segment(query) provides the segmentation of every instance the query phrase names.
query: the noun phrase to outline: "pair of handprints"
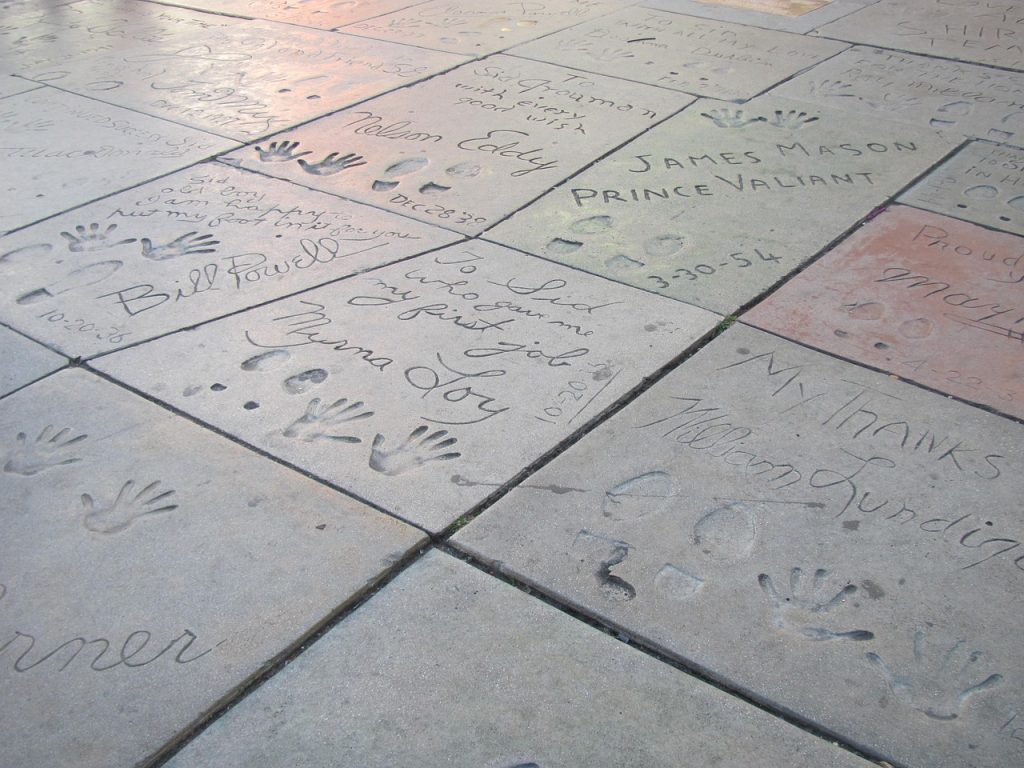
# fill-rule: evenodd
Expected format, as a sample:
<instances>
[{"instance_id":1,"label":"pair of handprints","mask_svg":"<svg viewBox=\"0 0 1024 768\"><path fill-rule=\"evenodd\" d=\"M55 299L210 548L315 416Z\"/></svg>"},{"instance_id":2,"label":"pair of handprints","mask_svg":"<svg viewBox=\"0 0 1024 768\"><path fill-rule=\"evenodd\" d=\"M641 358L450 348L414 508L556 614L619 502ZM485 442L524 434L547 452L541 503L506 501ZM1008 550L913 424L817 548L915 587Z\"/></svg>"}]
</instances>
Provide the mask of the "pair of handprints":
<instances>
[{"instance_id":1,"label":"pair of handprints","mask_svg":"<svg viewBox=\"0 0 1024 768\"><path fill-rule=\"evenodd\" d=\"M298 151L301 142L295 141L275 141L269 143L265 149L259 145L255 147L259 160L265 163L272 163L296 161L303 171L312 175L323 176L334 175L347 169L367 164L361 155L353 153L342 154L337 151L328 153L323 159L317 162L310 162L302 158L313 153L309 151Z\"/></svg>"},{"instance_id":2,"label":"pair of handprints","mask_svg":"<svg viewBox=\"0 0 1024 768\"><path fill-rule=\"evenodd\" d=\"M396 476L421 467L431 462L452 460L460 457L461 453L447 450L458 442L457 438L448 436L448 430L441 429L431 432L429 427L422 424L411 431L404 441L389 449L385 444L387 440L383 434L377 433L372 443L369 465L371 469L389 476ZM374 411L366 409L363 401L349 402L347 398L341 398L329 404L315 396L309 402L304 413L283 430L284 437L300 439L305 442L325 440L341 443L362 443L361 438L348 433L347 425L367 419L374 415Z\"/></svg>"}]
</instances>

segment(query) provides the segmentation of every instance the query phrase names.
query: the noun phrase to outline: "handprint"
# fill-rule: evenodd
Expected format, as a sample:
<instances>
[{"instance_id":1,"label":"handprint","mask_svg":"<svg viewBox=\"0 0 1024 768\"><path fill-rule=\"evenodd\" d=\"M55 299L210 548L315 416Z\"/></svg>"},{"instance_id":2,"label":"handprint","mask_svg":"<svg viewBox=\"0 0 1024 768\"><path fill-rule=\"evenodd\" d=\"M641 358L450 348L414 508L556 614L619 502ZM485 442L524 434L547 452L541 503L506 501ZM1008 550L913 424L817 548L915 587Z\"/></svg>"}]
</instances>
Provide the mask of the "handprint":
<instances>
[{"instance_id":1,"label":"handprint","mask_svg":"<svg viewBox=\"0 0 1024 768\"><path fill-rule=\"evenodd\" d=\"M361 155L350 153L341 156L336 152L331 152L319 163L311 164L304 160L298 160L299 165L308 173L320 176L332 175L340 172L348 168L366 164Z\"/></svg>"},{"instance_id":2,"label":"handprint","mask_svg":"<svg viewBox=\"0 0 1024 768\"><path fill-rule=\"evenodd\" d=\"M312 154L311 151L295 152L301 142L295 141L270 142L266 150L259 146L255 147L261 162L283 162L295 160L306 155Z\"/></svg>"},{"instance_id":3,"label":"handprint","mask_svg":"<svg viewBox=\"0 0 1024 768\"><path fill-rule=\"evenodd\" d=\"M634 53L621 48L615 48L607 47L599 50L591 50L587 51L588 55L595 61L609 63L630 58L637 58Z\"/></svg>"},{"instance_id":4,"label":"handprint","mask_svg":"<svg viewBox=\"0 0 1024 768\"><path fill-rule=\"evenodd\" d=\"M767 122L769 126L785 129L799 129L805 125L818 120L818 116L810 116L805 112L795 110L791 110L785 113L781 110L775 110L773 118Z\"/></svg>"},{"instance_id":5,"label":"handprint","mask_svg":"<svg viewBox=\"0 0 1024 768\"><path fill-rule=\"evenodd\" d=\"M811 94L827 98L832 97L845 97L860 98L852 91L853 85L842 81L825 79L819 82L811 82L810 89Z\"/></svg>"},{"instance_id":6,"label":"handprint","mask_svg":"<svg viewBox=\"0 0 1024 768\"><path fill-rule=\"evenodd\" d=\"M137 519L144 516L172 511L177 508L177 504L161 504L176 492L173 490L159 491L159 480L151 483L132 495L135 485L134 481L130 480L125 483L112 503L97 502L88 494L81 495L81 502L86 512L83 522L87 529L100 533L115 533L128 527Z\"/></svg>"},{"instance_id":7,"label":"handprint","mask_svg":"<svg viewBox=\"0 0 1024 768\"><path fill-rule=\"evenodd\" d=\"M220 241L214 240L211 234L197 235L196 231L191 231L163 245L155 245L147 238L142 238L142 256L149 259L159 261L166 260L182 256L213 253L217 250L213 247L219 245Z\"/></svg>"},{"instance_id":8,"label":"handprint","mask_svg":"<svg viewBox=\"0 0 1024 768\"><path fill-rule=\"evenodd\" d=\"M342 398L329 405L323 405L320 398L316 397L309 401L305 414L295 421L283 431L285 437L293 438L297 437L308 443L318 439L324 439L348 443L360 443L361 439L353 436L336 434L329 434L326 430L345 423L366 419L374 415L374 411L360 411L364 404L361 400L349 405L346 398Z\"/></svg>"},{"instance_id":9,"label":"handprint","mask_svg":"<svg viewBox=\"0 0 1024 768\"><path fill-rule=\"evenodd\" d=\"M715 109L705 113L701 113L701 116L710 119L717 127L724 128L739 128L757 122L761 122L767 119L761 116L748 118L744 116L743 110L735 110L734 112L724 109Z\"/></svg>"},{"instance_id":10,"label":"handprint","mask_svg":"<svg viewBox=\"0 0 1024 768\"><path fill-rule=\"evenodd\" d=\"M456 438L446 438L447 430L438 430L424 437L430 428L421 425L412 431L401 445L390 451L384 450L384 436L378 432L373 442L369 465L374 470L389 476L395 476L420 467L429 462L457 459L462 455L458 452L440 453L457 442Z\"/></svg>"},{"instance_id":11,"label":"handprint","mask_svg":"<svg viewBox=\"0 0 1024 768\"><path fill-rule=\"evenodd\" d=\"M136 238L130 238L111 243L110 236L117 228L117 224L111 224L101 231L99 223L91 223L87 229L84 225L76 225L74 234L64 231L59 234L68 241L68 250L72 252L83 252L100 250L134 242Z\"/></svg>"},{"instance_id":12,"label":"handprint","mask_svg":"<svg viewBox=\"0 0 1024 768\"><path fill-rule=\"evenodd\" d=\"M69 456L66 450L88 438L86 434L70 436L71 428L56 430L53 425L47 425L33 441L29 441L27 434L23 432L17 434L15 447L9 451L3 469L5 473L26 476L33 476L53 467L74 463L80 461L79 457Z\"/></svg>"},{"instance_id":13,"label":"handprint","mask_svg":"<svg viewBox=\"0 0 1024 768\"><path fill-rule=\"evenodd\" d=\"M847 584L831 597L825 581L830 572L825 569L816 569L812 579L805 578L801 568L795 566L791 571L789 580L790 596L785 597L777 591L770 576L763 573L758 575L758 582L772 604L773 622L776 627L809 640L819 641L844 639L858 641L874 639L873 632L861 630L839 632L809 624L817 621L820 614L828 613L845 602L846 598L858 592L854 584Z\"/></svg>"},{"instance_id":14,"label":"handprint","mask_svg":"<svg viewBox=\"0 0 1024 768\"><path fill-rule=\"evenodd\" d=\"M925 633L920 629L914 634L913 653L913 669L903 676L893 673L877 653L867 653L866 658L880 673L898 700L934 719L946 721L957 719L972 696L1000 685L1003 678L1001 674L992 674L975 683L980 674L974 672L971 666L983 656L979 650L969 651L964 640L958 640L949 648L925 649Z\"/></svg>"}]
</instances>

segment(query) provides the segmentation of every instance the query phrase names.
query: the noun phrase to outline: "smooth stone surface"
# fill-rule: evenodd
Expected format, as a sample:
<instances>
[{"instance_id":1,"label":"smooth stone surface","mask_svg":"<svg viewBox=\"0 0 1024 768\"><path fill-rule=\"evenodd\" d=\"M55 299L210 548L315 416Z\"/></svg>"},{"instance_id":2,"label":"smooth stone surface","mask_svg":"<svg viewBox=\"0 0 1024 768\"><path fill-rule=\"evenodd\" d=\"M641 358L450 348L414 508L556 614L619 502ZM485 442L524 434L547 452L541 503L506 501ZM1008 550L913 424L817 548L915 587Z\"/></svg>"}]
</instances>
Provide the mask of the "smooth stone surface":
<instances>
[{"instance_id":1,"label":"smooth stone surface","mask_svg":"<svg viewBox=\"0 0 1024 768\"><path fill-rule=\"evenodd\" d=\"M382 211L213 162L190 168L0 239L0 318L73 357L88 357L408 257L452 242L458 236Z\"/></svg>"},{"instance_id":2,"label":"smooth stone surface","mask_svg":"<svg viewBox=\"0 0 1024 768\"><path fill-rule=\"evenodd\" d=\"M571 28L516 48L515 54L679 91L728 100L750 99L784 79L842 50L846 44L728 23L706 20L644 8L633 7Z\"/></svg>"},{"instance_id":3,"label":"smooth stone surface","mask_svg":"<svg viewBox=\"0 0 1024 768\"><path fill-rule=\"evenodd\" d=\"M869 764L658 662L447 555L433 550L177 755L167 768L291 765L299 754L305 768L347 765L369 768L415 768L444 765L454 768L678 768L683 754L688 764L724 768L776 768L783 765L866 768ZM437 727L441 703L445 727Z\"/></svg>"},{"instance_id":4,"label":"smooth stone surface","mask_svg":"<svg viewBox=\"0 0 1024 768\"><path fill-rule=\"evenodd\" d=\"M535 0L509 3L504 0L431 0L399 11L343 27L344 32L427 48L477 56L489 54L610 12L636 0Z\"/></svg>"},{"instance_id":5,"label":"smooth stone surface","mask_svg":"<svg viewBox=\"0 0 1024 768\"><path fill-rule=\"evenodd\" d=\"M488 237L588 271L729 315L786 275L945 154L952 147L930 131L824 109L809 110L801 103L766 95L739 108L732 104L703 100L651 130L487 233Z\"/></svg>"},{"instance_id":6,"label":"smooth stone surface","mask_svg":"<svg viewBox=\"0 0 1024 768\"><path fill-rule=\"evenodd\" d=\"M1024 150L977 141L970 143L900 196L900 201L940 213L946 214L1024 236Z\"/></svg>"},{"instance_id":7,"label":"smooth stone surface","mask_svg":"<svg viewBox=\"0 0 1024 768\"><path fill-rule=\"evenodd\" d=\"M1024 75L984 67L865 47L855 47L779 86L773 93L818 105L842 109L862 117L874 114L882 117L931 127L955 140L970 137L1024 145Z\"/></svg>"},{"instance_id":8,"label":"smooth stone surface","mask_svg":"<svg viewBox=\"0 0 1024 768\"><path fill-rule=\"evenodd\" d=\"M37 67L22 72L25 77L234 139L248 141L434 74L464 61L463 57L270 21L231 26L192 35L189 40L142 47L117 48L117 52L87 56L66 67Z\"/></svg>"},{"instance_id":9,"label":"smooth stone surface","mask_svg":"<svg viewBox=\"0 0 1024 768\"><path fill-rule=\"evenodd\" d=\"M180 168L236 146L232 141L47 87L12 96L0 102L0 128L10 146L1 149L0 189L7 199L18 203L0 208L0 232L9 231L115 191Z\"/></svg>"},{"instance_id":10,"label":"smooth stone surface","mask_svg":"<svg viewBox=\"0 0 1024 768\"><path fill-rule=\"evenodd\" d=\"M882 0L876 3L818 29L816 33L827 37L1014 69L1024 69L1024 7L1009 0Z\"/></svg>"},{"instance_id":11,"label":"smooth stone surface","mask_svg":"<svg viewBox=\"0 0 1024 768\"><path fill-rule=\"evenodd\" d=\"M7 328L0 326L0 367L0 396L4 396L17 389L57 370L67 364L68 360L62 356Z\"/></svg>"},{"instance_id":12,"label":"smooth stone surface","mask_svg":"<svg viewBox=\"0 0 1024 768\"><path fill-rule=\"evenodd\" d=\"M138 765L360 593L424 539L421 533L212 434L83 371L61 372L0 401L0 434L5 443L1 477L6 502L0 530L0 674L7 706L0 720L5 765L32 768L72 764L84 768Z\"/></svg>"},{"instance_id":13,"label":"smooth stone surface","mask_svg":"<svg viewBox=\"0 0 1024 768\"><path fill-rule=\"evenodd\" d=\"M1024 339L1024 305L1019 298L1024 280L1024 239L901 205L880 215L744 316L743 321L921 383L938 390L1024 418L1024 366L1020 348Z\"/></svg>"},{"instance_id":14,"label":"smooth stone surface","mask_svg":"<svg viewBox=\"0 0 1024 768\"><path fill-rule=\"evenodd\" d=\"M96 360L95 365L109 374L432 531L440 531L713 328L720 317L573 271L494 244L475 242L438 251Z\"/></svg>"},{"instance_id":15,"label":"smooth stone surface","mask_svg":"<svg viewBox=\"0 0 1024 768\"><path fill-rule=\"evenodd\" d=\"M744 326L734 326L644 395L516 488L456 535L454 543L510 573L591 612L781 709L797 713L899 765L915 768L1000 768L1017 764L1021 745L1013 717L1022 710L1022 650L1017 638L1022 600L1024 533L1020 515L1024 434L1016 424Z\"/></svg>"},{"instance_id":16,"label":"smooth stone surface","mask_svg":"<svg viewBox=\"0 0 1024 768\"><path fill-rule=\"evenodd\" d=\"M797 33L805 33L825 23L855 11L875 0L643 0L643 7L759 27Z\"/></svg>"},{"instance_id":17,"label":"smooth stone surface","mask_svg":"<svg viewBox=\"0 0 1024 768\"><path fill-rule=\"evenodd\" d=\"M499 55L322 119L233 153L227 161L391 210L467 234L475 234L540 195L590 161L692 102L692 98L539 62Z\"/></svg>"},{"instance_id":18,"label":"smooth stone surface","mask_svg":"<svg viewBox=\"0 0 1024 768\"><path fill-rule=\"evenodd\" d=\"M217 13L225 13L253 18L277 21L328 30L338 27L415 5L423 0L301 0L297 3L293 0L183 0L182 5Z\"/></svg>"}]
</instances>

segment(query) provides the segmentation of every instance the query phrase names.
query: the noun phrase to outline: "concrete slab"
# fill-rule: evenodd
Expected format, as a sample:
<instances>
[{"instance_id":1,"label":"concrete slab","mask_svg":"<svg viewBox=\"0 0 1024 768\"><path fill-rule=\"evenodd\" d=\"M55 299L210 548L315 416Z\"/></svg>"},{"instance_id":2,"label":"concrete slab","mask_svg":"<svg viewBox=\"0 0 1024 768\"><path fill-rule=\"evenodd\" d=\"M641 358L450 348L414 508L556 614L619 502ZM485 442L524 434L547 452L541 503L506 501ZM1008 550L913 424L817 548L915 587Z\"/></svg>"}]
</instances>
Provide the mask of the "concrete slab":
<instances>
[{"instance_id":1,"label":"concrete slab","mask_svg":"<svg viewBox=\"0 0 1024 768\"><path fill-rule=\"evenodd\" d=\"M60 216L0 240L0 318L73 357L89 357L430 250L458 239L457 235L378 210L213 162L199 165Z\"/></svg>"},{"instance_id":2,"label":"concrete slab","mask_svg":"<svg viewBox=\"0 0 1024 768\"><path fill-rule=\"evenodd\" d=\"M719 316L579 273L494 244L476 242L454 246L96 360L95 367L432 531L440 531L713 328ZM486 482L464 482L463 477L486 478Z\"/></svg>"},{"instance_id":3,"label":"concrete slab","mask_svg":"<svg viewBox=\"0 0 1024 768\"><path fill-rule=\"evenodd\" d=\"M1024 74L997 70L986 67L857 46L781 85L773 92L782 96L846 110L852 114L877 116L930 127L956 140L966 137L1016 144L1024 144Z\"/></svg>"},{"instance_id":4,"label":"concrete slab","mask_svg":"<svg viewBox=\"0 0 1024 768\"><path fill-rule=\"evenodd\" d=\"M681 754L694 764L736 768L765 768L787 764L863 768L870 765L656 661L447 555L432 551L242 704L228 713L169 763L169 767L287 765L300 753L307 768L348 765L382 768L447 765L456 768L559 768L583 765L604 768L678 768ZM437 728L438 702L444 702L445 728Z\"/></svg>"},{"instance_id":5,"label":"concrete slab","mask_svg":"<svg viewBox=\"0 0 1024 768\"><path fill-rule=\"evenodd\" d=\"M514 54L679 91L726 100L739 100L753 97L788 77L843 50L846 44L728 23L701 19L644 8L633 7L582 24L516 48Z\"/></svg>"},{"instance_id":6,"label":"concrete slab","mask_svg":"<svg viewBox=\"0 0 1024 768\"><path fill-rule=\"evenodd\" d=\"M17 389L59 369L69 362L66 358L5 327L0 326L0 357L4 362L0 370L0 396L4 396Z\"/></svg>"},{"instance_id":7,"label":"concrete slab","mask_svg":"<svg viewBox=\"0 0 1024 768\"><path fill-rule=\"evenodd\" d=\"M225 13L252 18L276 21L328 30L416 5L424 0L301 0L297 3L293 0L184 0L181 5L217 13Z\"/></svg>"},{"instance_id":8,"label":"concrete slab","mask_svg":"<svg viewBox=\"0 0 1024 768\"><path fill-rule=\"evenodd\" d=\"M831 38L1019 70L1024 69L1024 10L1013 2L980 2L976 0L882 0L875 4L819 28L815 33Z\"/></svg>"},{"instance_id":9,"label":"concrete slab","mask_svg":"<svg viewBox=\"0 0 1024 768\"><path fill-rule=\"evenodd\" d=\"M916 768L994 767L1016 764L1021 753L1015 723L1024 701L1019 685L1023 651L1014 637L1022 604L1022 525L1016 501L1022 496L1022 426L742 325L731 328L640 398L532 476L456 535L455 545L638 636L771 704L774 709L796 713L896 764Z\"/></svg>"},{"instance_id":10,"label":"concrete slab","mask_svg":"<svg viewBox=\"0 0 1024 768\"><path fill-rule=\"evenodd\" d=\"M37 1L23 6L0 21L0 72L21 72L31 69L64 72L68 66L76 66L94 56L150 46L168 45L176 42L187 44L193 37L235 25L238 20L148 2L142 3L132 0L79 0L73 3L47 3L42 9Z\"/></svg>"},{"instance_id":11,"label":"concrete slab","mask_svg":"<svg viewBox=\"0 0 1024 768\"><path fill-rule=\"evenodd\" d=\"M980 141L970 143L900 196L899 201L1024 236L1024 150Z\"/></svg>"},{"instance_id":12,"label":"concrete slab","mask_svg":"<svg viewBox=\"0 0 1024 768\"><path fill-rule=\"evenodd\" d=\"M743 321L946 392L1024 419L1024 309L1018 298L1024 277L1024 242L1020 238L917 209L898 206L882 214L742 317Z\"/></svg>"},{"instance_id":13,"label":"concrete slab","mask_svg":"<svg viewBox=\"0 0 1024 768\"><path fill-rule=\"evenodd\" d=\"M508 3L503 0L431 0L405 9L344 27L342 31L373 38L474 56L483 56L607 13L636 0L535 0L531 2Z\"/></svg>"},{"instance_id":14,"label":"concrete slab","mask_svg":"<svg viewBox=\"0 0 1024 768\"><path fill-rule=\"evenodd\" d=\"M66 764L69 756L82 768L138 765L353 598L423 540L421 533L237 446L79 369L60 373L0 401L0 435L5 443L2 475L6 510L0 528L0 663L5 697L18 705L6 708L0 726L5 765L33 768Z\"/></svg>"},{"instance_id":15,"label":"concrete slab","mask_svg":"<svg viewBox=\"0 0 1024 768\"><path fill-rule=\"evenodd\" d=\"M648 132L487 233L488 237L606 277L728 314L765 291L953 148L933 132L824 109L810 110L802 103L766 95L739 108L727 103L703 100Z\"/></svg>"},{"instance_id":16,"label":"concrete slab","mask_svg":"<svg viewBox=\"0 0 1024 768\"><path fill-rule=\"evenodd\" d=\"M877 0L643 0L642 7L764 28L797 33L805 33L823 24L850 13Z\"/></svg>"},{"instance_id":17,"label":"concrete slab","mask_svg":"<svg viewBox=\"0 0 1024 768\"><path fill-rule=\"evenodd\" d=\"M691 97L528 60L499 55L380 98L276 136L267 143L237 151L227 161L350 198L366 202L467 234L475 234L537 197L587 163L693 101ZM286 144L295 151L269 151Z\"/></svg>"},{"instance_id":18,"label":"concrete slab","mask_svg":"<svg viewBox=\"0 0 1024 768\"><path fill-rule=\"evenodd\" d=\"M19 78L9 74L0 74L0 98L3 98L43 87L36 83ZM4 114L1 110L0 114Z\"/></svg>"},{"instance_id":19,"label":"concrete slab","mask_svg":"<svg viewBox=\"0 0 1024 768\"><path fill-rule=\"evenodd\" d=\"M0 122L5 138L12 146L0 148L0 155L4 160L0 188L8 199L18 201L17 206L5 206L0 212L0 233L18 228L77 205L193 163L238 145L232 141L48 87L4 98L0 111Z\"/></svg>"},{"instance_id":20,"label":"concrete slab","mask_svg":"<svg viewBox=\"0 0 1024 768\"><path fill-rule=\"evenodd\" d=\"M226 27L192 35L188 40L95 54L64 67L37 67L21 72L25 77L241 141L249 141L428 76L464 61L464 57L267 21Z\"/></svg>"}]
</instances>

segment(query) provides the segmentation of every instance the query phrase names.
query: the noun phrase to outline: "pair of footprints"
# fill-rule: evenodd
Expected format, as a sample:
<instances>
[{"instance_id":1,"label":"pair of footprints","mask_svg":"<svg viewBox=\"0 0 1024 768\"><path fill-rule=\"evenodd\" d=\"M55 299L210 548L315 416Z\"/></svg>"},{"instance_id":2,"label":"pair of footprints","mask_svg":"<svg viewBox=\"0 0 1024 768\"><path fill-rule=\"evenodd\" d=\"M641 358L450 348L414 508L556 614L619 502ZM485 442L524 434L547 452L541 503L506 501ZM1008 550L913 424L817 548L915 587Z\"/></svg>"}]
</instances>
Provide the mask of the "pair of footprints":
<instances>
[{"instance_id":1,"label":"pair of footprints","mask_svg":"<svg viewBox=\"0 0 1024 768\"><path fill-rule=\"evenodd\" d=\"M422 424L411 431L404 441L392 448L385 447L387 440L383 434L377 433L372 443L369 466L375 471L388 476L397 476L436 461L446 461L459 458L462 453L447 450L458 442L457 438L448 436L448 431L441 429L431 432L429 427ZM316 397L309 401L305 413L283 430L283 436L309 442L324 440L342 443L362 443L361 438L337 432L343 425L368 419L374 415L373 411L365 409L362 400L351 403L344 397L329 404Z\"/></svg>"}]
</instances>

